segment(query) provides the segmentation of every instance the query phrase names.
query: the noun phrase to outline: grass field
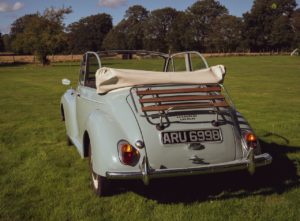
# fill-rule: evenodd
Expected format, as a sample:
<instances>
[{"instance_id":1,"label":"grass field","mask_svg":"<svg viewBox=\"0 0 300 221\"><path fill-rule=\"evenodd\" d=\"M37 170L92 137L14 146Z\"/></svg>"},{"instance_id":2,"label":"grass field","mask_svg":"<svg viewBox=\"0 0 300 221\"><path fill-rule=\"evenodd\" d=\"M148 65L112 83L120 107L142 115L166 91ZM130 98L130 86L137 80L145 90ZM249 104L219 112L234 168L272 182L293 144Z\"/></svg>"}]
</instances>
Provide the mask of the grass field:
<instances>
[{"instance_id":1,"label":"grass field","mask_svg":"<svg viewBox=\"0 0 300 221\"><path fill-rule=\"evenodd\" d=\"M222 63L227 67L228 74L225 80L225 85L237 107L249 121L260 137L263 150L269 152L275 160L270 167L260 170L252 177L243 172L173 179L155 180L146 188L140 181L118 182L114 184L115 192L111 197L99 198L94 195L90 187L87 160L82 160L76 150L66 145L64 124L60 119L59 105L60 97L66 89L60 83L62 78L66 77L72 80L74 88L78 75L78 65L69 63L55 64L45 68L33 65L0 66L0 212L0 220L118 220L261 220L300 220L300 132L300 57L279 56L269 57L240 57L208 58L210 65Z\"/></svg>"}]
</instances>

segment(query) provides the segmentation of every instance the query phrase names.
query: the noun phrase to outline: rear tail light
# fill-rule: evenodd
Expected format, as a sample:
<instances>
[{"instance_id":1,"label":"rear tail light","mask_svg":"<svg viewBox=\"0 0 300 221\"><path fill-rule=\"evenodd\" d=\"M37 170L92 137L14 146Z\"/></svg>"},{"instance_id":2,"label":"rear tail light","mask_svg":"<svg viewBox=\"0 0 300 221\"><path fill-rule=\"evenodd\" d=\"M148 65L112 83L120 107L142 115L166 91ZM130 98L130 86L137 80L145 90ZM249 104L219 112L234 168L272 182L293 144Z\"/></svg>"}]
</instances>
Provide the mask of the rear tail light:
<instances>
[{"instance_id":1,"label":"rear tail light","mask_svg":"<svg viewBox=\"0 0 300 221\"><path fill-rule=\"evenodd\" d=\"M140 154L138 150L126 141L124 140L123 140L118 143L119 158L121 162L125 165L135 166L139 160L140 156Z\"/></svg>"},{"instance_id":2,"label":"rear tail light","mask_svg":"<svg viewBox=\"0 0 300 221\"><path fill-rule=\"evenodd\" d=\"M258 145L257 138L252 132L248 131L247 131L243 133L243 136L246 143L248 149L253 148L253 149L257 148Z\"/></svg>"}]
</instances>

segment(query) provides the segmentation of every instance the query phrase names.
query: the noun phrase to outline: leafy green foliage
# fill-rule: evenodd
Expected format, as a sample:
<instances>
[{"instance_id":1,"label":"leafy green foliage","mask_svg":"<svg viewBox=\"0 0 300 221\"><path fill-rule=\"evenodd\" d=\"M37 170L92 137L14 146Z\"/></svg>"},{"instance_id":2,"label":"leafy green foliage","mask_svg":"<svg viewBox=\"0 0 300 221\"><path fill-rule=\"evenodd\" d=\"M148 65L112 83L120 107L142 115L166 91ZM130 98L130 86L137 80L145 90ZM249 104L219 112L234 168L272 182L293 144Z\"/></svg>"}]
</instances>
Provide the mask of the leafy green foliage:
<instances>
[{"instance_id":1,"label":"leafy green foliage","mask_svg":"<svg viewBox=\"0 0 300 221\"><path fill-rule=\"evenodd\" d=\"M0 52L5 51L5 47L2 35L1 31L0 33Z\"/></svg>"},{"instance_id":2,"label":"leafy green foliage","mask_svg":"<svg viewBox=\"0 0 300 221\"><path fill-rule=\"evenodd\" d=\"M243 24L242 19L235 16L229 15L224 15L220 17L215 19L214 24L211 31L210 31L208 35L209 40L206 47L208 51L227 52L232 52L239 51L242 47L243 40L242 35L242 30Z\"/></svg>"},{"instance_id":3,"label":"leafy green foliage","mask_svg":"<svg viewBox=\"0 0 300 221\"><path fill-rule=\"evenodd\" d=\"M69 50L73 53L83 53L87 51L98 51L103 50L102 43L105 37L109 32L112 28L112 17L107 14L104 13L95 15L85 17L76 22L73 23L68 26L68 38Z\"/></svg>"},{"instance_id":4,"label":"leafy green foliage","mask_svg":"<svg viewBox=\"0 0 300 221\"><path fill-rule=\"evenodd\" d=\"M296 0L256 0L253 5L251 11L244 14L245 29L244 29L246 41L247 41L248 45L252 51L279 49L280 50L291 46L292 41L290 41L292 33L291 30L291 17L296 6ZM288 35L287 37L282 35ZM276 7L273 5L276 4Z\"/></svg>"},{"instance_id":5,"label":"leafy green foliage","mask_svg":"<svg viewBox=\"0 0 300 221\"><path fill-rule=\"evenodd\" d=\"M10 52L11 50L11 36L8 34L4 34L2 37L4 48L4 50Z\"/></svg>"},{"instance_id":6,"label":"leafy green foliage","mask_svg":"<svg viewBox=\"0 0 300 221\"><path fill-rule=\"evenodd\" d=\"M294 38L294 33L291 25L290 18L289 18L286 16L282 15L274 21L274 22L270 37L270 43L273 48L276 48L285 50L290 48L293 42Z\"/></svg>"},{"instance_id":7,"label":"leafy green foliage","mask_svg":"<svg viewBox=\"0 0 300 221\"><path fill-rule=\"evenodd\" d=\"M215 24L216 19L228 14L228 10L222 5L218 1L212 0L204 0L195 2L192 6L188 8L187 13L190 18L190 25L188 28L192 29L194 44L196 48L195 49L199 51L204 51L208 44L210 40L209 38L209 34L212 33L212 29Z\"/></svg>"},{"instance_id":8,"label":"leafy green foliage","mask_svg":"<svg viewBox=\"0 0 300 221\"><path fill-rule=\"evenodd\" d=\"M172 36L168 34L174 23L178 14L177 10L173 8L167 7L166 8L155 10L151 12L149 17L145 25L145 39L144 37L145 44L145 48L149 50L152 50L164 52L168 52L169 46L169 41Z\"/></svg>"},{"instance_id":9,"label":"leafy green foliage","mask_svg":"<svg viewBox=\"0 0 300 221\"><path fill-rule=\"evenodd\" d=\"M193 33L191 28L190 27L191 23L190 18L185 12L178 12L178 13L172 24L168 33L168 42L170 46L170 51L180 51L189 50L193 48Z\"/></svg>"},{"instance_id":10,"label":"leafy green foliage","mask_svg":"<svg viewBox=\"0 0 300 221\"><path fill-rule=\"evenodd\" d=\"M129 8L125 15L125 18L116 26L111 31L105 38L104 45L106 49L144 49L161 51L166 52L170 51L197 50L203 52L224 52L247 51L266 51L291 50L299 45L299 38L300 34L299 25L300 21L299 10L295 10L296 6L295 0L258 0L254 1L251 11L246 13L240 18L230 15L226 7L222 5L216 0L204 0L197 1L185 11L177 11L171 8L164 8L151 11L150 13L141 6L134 6Z\"/></svg>"},{"instance_id":11,"label":"leafy green foliage","mask_svg":"<svg viewBox=\"0 0 300 221\"><path fill-rule=\"evenodd\" d=\"M16 20L12 25L11 31L12 39L12 47L15 52L22 53L28 53L35 54L40 62L44 65L48 63L47 55L56 53L57 51L61 51L61 49L66 43L66 36L64 31L64 27L62 21L65 14L71 13L71 8L66 8L58 9L50 8L45 10L43 16L38 13L24 16Z\"/></svg>"},{"instance_id":12,"label":"leafy green foliage","mask_svg":"<svg viewBox=\"0 0 300 221\"><path fill-rule=\"evenodd\" d=\"M145 49L143 42L145 35L144 36L145 28L145 21L148 19L149 13L143 6L137 5L129 7L125 14L124 19L109 32L106 37L103 43L103 47L106 49L121 49L134 50L132 49L138 50Z\"/></svg>"},{"instance_id":13,"label":"leafy green foliage","mask_svg":"<svg viewBox=\"0 0 300 221\"><path fill-rule=\"evenodd\" d=\"M149 11L147 10L142 6L138 5L135 5L131 7L126 11L124 23L126 23L127 28L126 29L125 33L126 33L125 37L127 44L127 48L130 49L139 49L137 50L145 49L144 46L143 42L145 37L145 21L148 20L149 15Z\"/></svg>"},{"instance_id":14,"label":"leafy green foliage","mask_svg":"<svg viewBox=\"0 0 300 221\"><path fill-rule=\"evenodd\" d=\"M123 20L107 34L103 42L103 48L107 50L123 50L128 49L126 38L126 34L124 30L128 29L127 28L127 25L125 21Z\"/></svg>"},{"instance_id":15,"label":"leafy green foliage","mask_svg":"<svg viewBox=\"0 0 300 221\"><path fill-rule=\"evenodd\" d=\"M294 45L292 46L297 47L299 47L300 49L300 8L296 9L298 10L295 10L292 16L292 27L295 34Z\"/></svg>"}]
</instances>

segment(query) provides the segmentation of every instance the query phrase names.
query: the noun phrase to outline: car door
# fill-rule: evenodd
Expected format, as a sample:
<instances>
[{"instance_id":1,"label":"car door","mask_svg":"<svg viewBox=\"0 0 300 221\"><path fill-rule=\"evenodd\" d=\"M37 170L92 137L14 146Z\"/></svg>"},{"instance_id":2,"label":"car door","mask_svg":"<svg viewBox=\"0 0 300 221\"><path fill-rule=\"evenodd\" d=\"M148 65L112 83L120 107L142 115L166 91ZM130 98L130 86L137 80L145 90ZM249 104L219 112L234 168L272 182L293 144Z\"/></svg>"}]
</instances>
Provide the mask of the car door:
<instances>
[{"instance_id":1,"label":"car door","mask_svg":"<svg viewBox=\"0 0 300 221\"><path fill-rule=\"evenodd\" d=\"M82 141L84 130L85 132L86 122L88 117L93 110L95 105L93 101L93 97L96 93L96 87L95 76L96 72L100 67L100 61L99 57L96 53L92 52L87 52L84 56L81 66L80 76L78 85L77 89L76 106L77 114L77 118L79 134L79 140Z\"/></svg>"}]
</instances>

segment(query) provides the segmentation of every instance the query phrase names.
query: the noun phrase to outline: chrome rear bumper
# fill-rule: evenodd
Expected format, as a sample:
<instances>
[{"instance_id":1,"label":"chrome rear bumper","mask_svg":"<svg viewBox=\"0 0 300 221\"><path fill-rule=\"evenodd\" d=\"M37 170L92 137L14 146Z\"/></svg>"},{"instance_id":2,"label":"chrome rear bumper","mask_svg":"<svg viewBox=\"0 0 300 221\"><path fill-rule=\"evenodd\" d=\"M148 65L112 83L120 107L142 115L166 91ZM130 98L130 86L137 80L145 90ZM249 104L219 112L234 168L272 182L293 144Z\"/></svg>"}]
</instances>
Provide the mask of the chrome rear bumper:
<instances>
[{"instance_id":1,"label":"chrome rear bumper","mask_svg":"<svg viewBox=\"0 0 300 221\"><path fill-rule=\"evenodd\" d=\"M205 165L197 167L188 168L166 169L150 169L146 160L143 164L141 171L137 172L106 172L106 177L109 179L142 179L146 185L148 184L150 179L155 178L173 177L182 176L196 175L201 174L208 174L224 172L240 170L249 169L250 165L254 163L255 167L259 167L267 165L272 162L272 158L269 154L265 153L257 156L254 156L254 160L246 159L237 160L224 163L217 164Z\"/></svg>"}]
</instances>

